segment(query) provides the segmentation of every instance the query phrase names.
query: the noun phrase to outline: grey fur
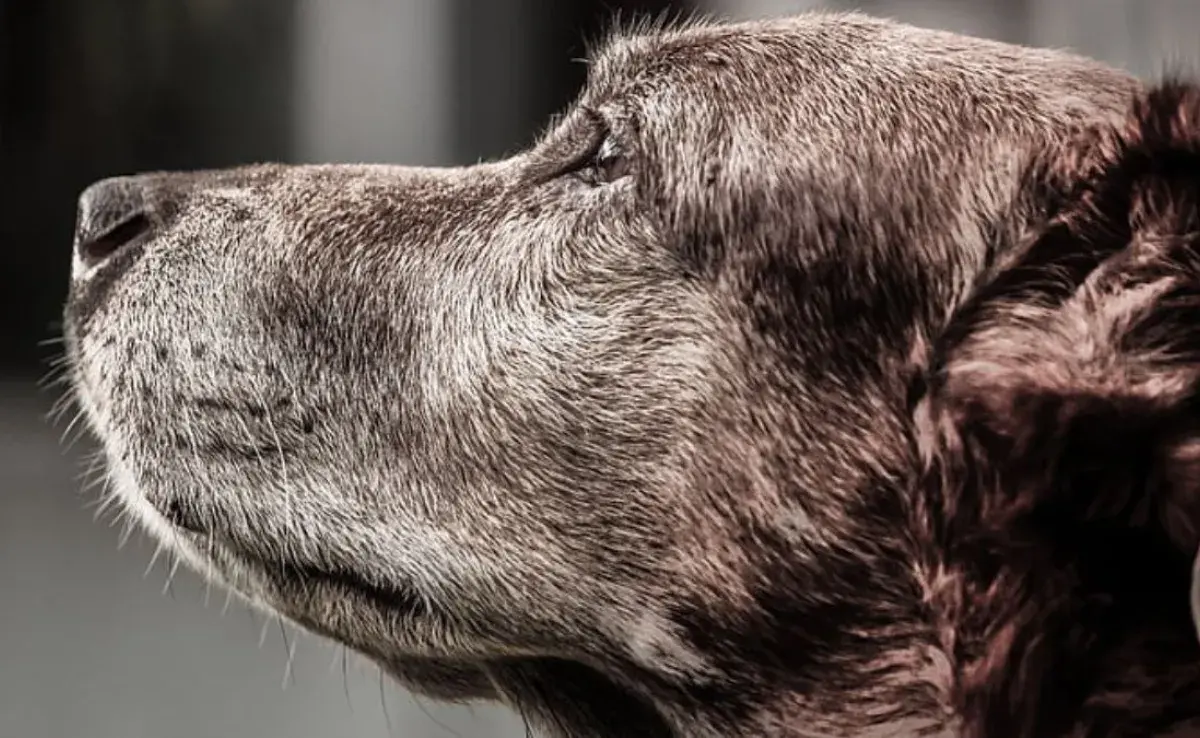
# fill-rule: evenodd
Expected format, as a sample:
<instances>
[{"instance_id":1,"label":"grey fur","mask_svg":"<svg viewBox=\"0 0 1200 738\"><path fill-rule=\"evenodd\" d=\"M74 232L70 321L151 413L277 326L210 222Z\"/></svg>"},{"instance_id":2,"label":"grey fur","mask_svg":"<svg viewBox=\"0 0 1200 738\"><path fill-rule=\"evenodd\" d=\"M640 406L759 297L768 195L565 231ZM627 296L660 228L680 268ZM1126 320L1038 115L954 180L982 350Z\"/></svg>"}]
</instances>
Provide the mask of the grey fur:
<instances>
[{"instance_id":1,"label":"grey fur","mask_svg":"<svg viewBox=\"0 0 1200 738\"><path fill-rule=\"evenodd\" d=\"M106 452L114 491L138 518L191 563L264 607L368 654L412 690L448 699L500 699L521 711L542 735L577 738L895 735L952 730L950 656L939 649L924 598L933 575L911 556L899 521L914 464L905 388L910 351L922 335L933 335L983 272L998 236L1022 228L1022 170L1033 152L1085 122L1121 117L1140 85L1125 74L1065 53L1020 48L851 15L811 15L768 23L652 28L616 36L595 59L581 100L529 150L504 161L451 170L373 166L258 166L219 172L143 175L133 181L152 217L148 235L74 284L66 321L76 394ZM631 173L607 184L561 170L593 149L599 134L587 111L599 112L628 151Z\"/></svg>"}]
</instances>

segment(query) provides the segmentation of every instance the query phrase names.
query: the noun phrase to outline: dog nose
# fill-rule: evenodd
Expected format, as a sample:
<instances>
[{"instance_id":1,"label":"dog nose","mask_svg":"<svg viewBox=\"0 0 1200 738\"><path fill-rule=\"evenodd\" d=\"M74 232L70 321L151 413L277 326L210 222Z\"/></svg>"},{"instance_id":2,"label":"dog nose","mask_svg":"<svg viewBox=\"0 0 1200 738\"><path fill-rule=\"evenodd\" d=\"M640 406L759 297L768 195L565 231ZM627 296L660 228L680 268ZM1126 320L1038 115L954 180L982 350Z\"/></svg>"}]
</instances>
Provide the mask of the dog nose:
<instances>
[{"instance_id":1,"label":"dog nose","mask_svg":"<svg viewBox=\"0 0 1200 738\"><path fill-rule=\"evenodd\" d=\"M142 183L135 177L114 177L97 182L88 187L79 198L75 245L75 277L97 267L140 239L151 228L151 219Z\"/></svg>"}]
</instances>

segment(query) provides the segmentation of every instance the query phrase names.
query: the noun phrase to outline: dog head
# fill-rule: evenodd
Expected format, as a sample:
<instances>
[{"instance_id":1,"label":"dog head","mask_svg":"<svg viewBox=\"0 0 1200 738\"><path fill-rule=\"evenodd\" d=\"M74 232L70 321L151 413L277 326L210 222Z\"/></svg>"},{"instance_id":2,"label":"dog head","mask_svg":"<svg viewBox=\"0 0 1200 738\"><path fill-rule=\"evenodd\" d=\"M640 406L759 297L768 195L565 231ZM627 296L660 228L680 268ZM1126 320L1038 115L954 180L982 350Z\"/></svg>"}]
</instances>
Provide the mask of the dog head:
<instances>
[{"instance_id":1,"label":"dog head","mask_svg":"<svg viewBox=\"0 0 1200 738\"><path fill-rule=\"evenodd\" d=\"M1195 141L1194 97L1169 94L1127 116L1139 85L1096 63L849 15L813 15L785 21L648 30L617 37L594 59L581 97L529 150L503 161L450 170L371 166L260 166L225 171L142 175L99 182L82 195L66 335L76 394L105 451L114 495L179 555L261 605L369 655L411 688L437 697L502 699L553 736L819 735L1011 726L1008 736L1079 724L1089 697L1104 690L1088 681L1057 714L1015 699L1046 684L1021 670L1031 662L1062 670L1077 661L1025 657L1057 603L1124 593L1099 563L1034 582L1037 569L1085 550L1027 522L1051 509L1086 528L1085 484L1061 499L1061 480L1088 478L1076 442L1126 473L1102 499L1134 503L1138 464L1169 447L1167 476L1183 484L1192 447L1179 413L1193 395L1192 374L1153 373L1187 352L1166 321L1132 319L1189 309L1191 186L1163 162ZM1167 649L1137 646L1141 665L1193 655L1183 575L1180 600L1151 599L1142 619L1097 609L1090 625L1115 643L1088 679L1108 678L1143 624L1163 624ZM1148 540L1128 560L1170 568L1195 541L1185 524L1158 536L1141 519L1182 521L1180 495L1165 495L1162 515L1139 518L1113 501L1108 518ZM1150 442L1141 424L1106 437L1130 402L1175 433ZM1078 417L1028 400L1066 394ZM1165 701L1148 713L1157 727L1177 718ZM1191 695L1193 672L1166 680Z\"/></svg>"}]
</instances>

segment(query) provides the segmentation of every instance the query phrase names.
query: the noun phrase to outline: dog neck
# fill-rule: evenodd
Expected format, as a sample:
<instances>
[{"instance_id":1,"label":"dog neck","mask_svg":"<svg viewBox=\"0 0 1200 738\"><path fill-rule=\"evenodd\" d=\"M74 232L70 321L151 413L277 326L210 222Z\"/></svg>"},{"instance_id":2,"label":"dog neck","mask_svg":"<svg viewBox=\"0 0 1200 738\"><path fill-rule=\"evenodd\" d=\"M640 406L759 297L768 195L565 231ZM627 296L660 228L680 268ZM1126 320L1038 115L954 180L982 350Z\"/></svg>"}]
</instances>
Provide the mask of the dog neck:
<instances>
[{"instance_id":1,"label":"dog neck","mask_svg":"<svg viewBox=\"0 0 1200 738\"><path fill-rule=\"evenodd\" d=\"M1004 588L1034 581L1017 571L986 576L904 547L903 540L920 549L920 530L904 536L862 529L853 539L873 546L840 555L782 557L762 535L761 586L753 610L718 612L702 607L677 609L672 616L712 672L688 675L673 666L594 668L563 660L533 659L490 665L487 670L502 700L519 711L537 735L547 738L780 738L920 736L983 738L1026 736L1141 735L1172 738L1198 734L1194 717L1200 704L1200 661L1185 606L1180 623L1156 616L1161 607L1152 571L1143 607L1087 624L1090 633L1073 633L1071 623L1053 618L1063 593L1025 592L1036 613L1027 632L1010 634L1009 662L995 661L995 646L1005 635ZM1101 638L1074 660L1062 648L1064 640L1091 634ZM1026 675L1028 657L1049 674ZM1186 571L1176 587L1186 603ZM1037 636L1044 632L1057 634L1052 644Z\"/></svg>"},{"instance_id":2,"label":"dog neck","mask_svg":"<svg viewBox=\"0 0 1200 738\"><path fill-rule=\"evenodd\" d=\"M830 683L819 692L783 690L768 681L668 686L653 678L636 685L620 685L596 671L574 663L552 660L526 660L494 665L488 669L504 701L519 713L536 735L542 738L805 738L836 736L851 738L883 738L887 736L952 736L938 684L949 673L934 651L915 646L902 652L884 654L869 666L875 671L852 685L847 674L830 674ZM795 675L793 683L807 677Z\"/></svg>"},{"instance_id":3,"label":"dog neck","mask_svg":"<svg viewBox=\"0 0 1200 738\"><path fill-rule=\"evenodd\" d=\"M718 738L809 738L815 736L879 737L901 735L943 735L950 720L946 709L950 670L925 619L916 571L883 535L872 536L881 545L837 563L835 557L820 556L827 565L816 569L811 558L801 555L759 563L764 588L754 592L755 606L749 611L714 612L711 608L677 608L673 618L708 669L690 673L674 664L594 669L570 662L547 659L516 661L489 666L489 673L503 700L516 709L539 735L548 738ZM764 538L760 554L771 555L771 543Z\"/></svg>"},{"instance_id":4,"label":"dog neck","mask_svg":"<svg viewBox=\"0 0 1200 738\"><path fill-rule=\"evenodd\" d=\"M539 738L810 738L836 736L859 738L883 738L887 736L950 736L945 716L927 703L925 684L909 684L907 688L894 679L871 698L866 698L858 687L843 702L833 693L822 694L819 703L810 695L792 693L747 694L740 698L704 703L694 696L660 694L652 700L573 663L549 661L507 662L490 670L506 702L515 709ZM927 715L917 717L914 703L929 707Z\"/></svg>"}]
</instances>

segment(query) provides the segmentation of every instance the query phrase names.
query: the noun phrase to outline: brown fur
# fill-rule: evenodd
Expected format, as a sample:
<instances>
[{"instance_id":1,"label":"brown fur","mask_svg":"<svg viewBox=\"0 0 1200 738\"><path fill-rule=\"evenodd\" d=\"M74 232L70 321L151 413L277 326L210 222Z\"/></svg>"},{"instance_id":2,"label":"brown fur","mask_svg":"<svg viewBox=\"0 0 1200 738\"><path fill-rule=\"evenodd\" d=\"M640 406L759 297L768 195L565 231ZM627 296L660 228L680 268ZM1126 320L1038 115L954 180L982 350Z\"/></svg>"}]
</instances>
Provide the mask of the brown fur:
<instances>
[{"instance_id":1,"label":"brown fur","mask_svg":"<svg viewBox=\"0 0 1200 738\"><path fill-rule=\"evenodd\" d=\"M119 500L177 554L260 605L368 655L409 688L444 699L499 699L553 738L778 738L957 734L972 738L1168 735L1192 729L1200 715L1200 650L1188 612L1200 452L1196 430L1200 91L1182 82L1145 89L1126 74L1067 54L1014 47L850 15L814 15L773 22L646 29L616 37L596 58L580 101L527 152L467 169L262 166L216 172L152 174L97 183L83 197L66 337L77 395L104 448Z\"/></svg>"},{"instance_id":2,"label":"brown fur","mask_svg":"<svg viewBox=\"0 0 1200 738\"><path fill-rule=\"evenodd\" d=\"M1197 533L1200 345L1200 88L1172 82L1137 99L1123 124L1095 127L1043 156L1028 176L1046 214L980 285L933 343L916 416L926 471L915 494L922 504L915 523L931 577L930 605L942 624L941 639L956 668L952 698L967 736L1160 735L1184 719L1194 719L1200 695L1200 654L1183 587L1200 537Z\"/></svg>"}]
</instances>

